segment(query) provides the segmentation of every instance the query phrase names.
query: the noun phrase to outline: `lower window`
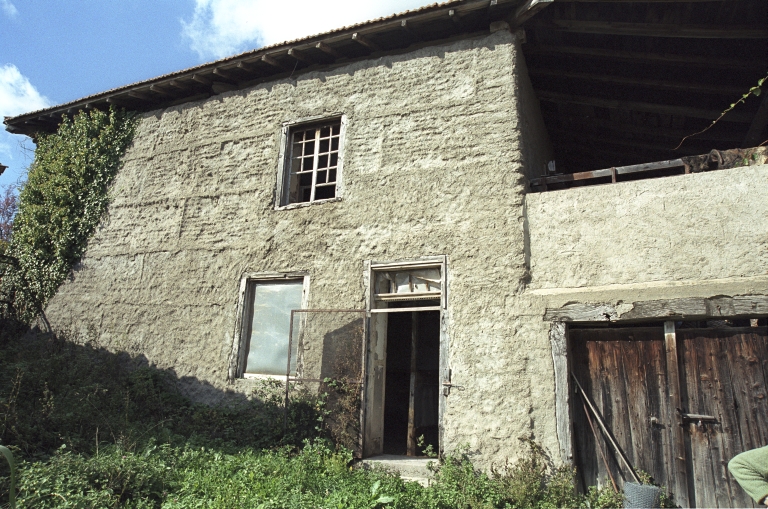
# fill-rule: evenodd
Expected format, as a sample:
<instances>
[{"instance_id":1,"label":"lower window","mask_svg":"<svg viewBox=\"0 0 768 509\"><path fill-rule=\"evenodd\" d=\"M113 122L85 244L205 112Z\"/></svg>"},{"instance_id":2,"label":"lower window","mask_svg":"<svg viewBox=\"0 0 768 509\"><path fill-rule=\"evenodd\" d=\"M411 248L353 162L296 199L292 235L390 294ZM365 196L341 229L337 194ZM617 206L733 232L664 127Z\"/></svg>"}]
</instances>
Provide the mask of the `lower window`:
<instances>
[{"instance_id":1,"label":"lower window","mask_svg":"<svg viewBox=\"0 0 768 509\"><path fill-rule=\"evenodd\" d=\"M244 365L242 371L244 375L280 375L285 376L288 365L288 354L291 310L302 308L304 289L304 279L292 280L252 280L248 282L244 321L244 354L242 358ZM293 376L296 371L297 346L294 342L291 346L291 363L290 372Z\"/></svg>"}]
</instances>

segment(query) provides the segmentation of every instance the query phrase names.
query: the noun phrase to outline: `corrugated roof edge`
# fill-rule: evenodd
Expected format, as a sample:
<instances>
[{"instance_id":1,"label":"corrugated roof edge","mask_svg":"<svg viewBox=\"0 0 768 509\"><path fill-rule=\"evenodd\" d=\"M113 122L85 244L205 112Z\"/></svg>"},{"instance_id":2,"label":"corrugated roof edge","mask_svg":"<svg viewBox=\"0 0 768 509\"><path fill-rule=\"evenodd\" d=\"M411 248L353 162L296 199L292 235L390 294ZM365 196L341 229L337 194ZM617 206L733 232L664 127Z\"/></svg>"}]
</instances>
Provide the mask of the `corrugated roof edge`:
<instances>
[{"instance_id":1,"label":"corrugated roof edge","mask_svg":"<svg viewBox=\"0 0 768 509\"><path fill-rule=\"evenodd\" d=\"M253 56L273 50L338 34L396 20L401 18L427 14L438 10L466 5L485 4L492 5L504 3L516 2L519 0L454 0L440 3L435 3L416 9L405 11L388 16L378 18L297 39L290 40L266 46L221 59L130 84L125 85L87 96L71 101L11 117L4 117L4 124L10 125L19 121L42 115L90 101L101 99L112 94L140 86L145 86L157 82L203 70L213 68L223 64Z\"/></svg>"}]
</instances>

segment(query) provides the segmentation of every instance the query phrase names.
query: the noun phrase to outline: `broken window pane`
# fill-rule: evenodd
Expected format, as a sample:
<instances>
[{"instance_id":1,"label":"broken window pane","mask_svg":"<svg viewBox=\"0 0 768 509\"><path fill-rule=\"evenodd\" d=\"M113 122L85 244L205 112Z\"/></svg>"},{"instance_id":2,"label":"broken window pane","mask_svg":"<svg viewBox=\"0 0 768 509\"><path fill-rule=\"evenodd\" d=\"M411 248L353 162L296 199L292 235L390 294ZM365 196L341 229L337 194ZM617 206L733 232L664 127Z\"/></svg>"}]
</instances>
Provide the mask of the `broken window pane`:
<instances>
[{"instance_id":1,"label":"broken window pane","mask_svg":"<svg viewBox=\"0 0 768 509\"><path fill-rule=\"evenodd\" d=\"M254 374L285 375L288 358L288 342L290 326L290 310L301 308L303 288L303 280L282 282L257 282L252 284L252 299L253 305L250 323L250 333L245 373ZM297 345L293 344L291 356L291 372L295 373Z\"/></svg>"},{"instance_id":2,"label":"broken window pane","mask_svg":"<svg viewBox=\"0 0 768 509\"><path fill-rule=\"evenodd\" d=\"M417 293L441 291L441 277L439 268L428 268L426 269L420 269L376 272L375 293L379 294L398 293Z\"/></svg>"}]
</instances>

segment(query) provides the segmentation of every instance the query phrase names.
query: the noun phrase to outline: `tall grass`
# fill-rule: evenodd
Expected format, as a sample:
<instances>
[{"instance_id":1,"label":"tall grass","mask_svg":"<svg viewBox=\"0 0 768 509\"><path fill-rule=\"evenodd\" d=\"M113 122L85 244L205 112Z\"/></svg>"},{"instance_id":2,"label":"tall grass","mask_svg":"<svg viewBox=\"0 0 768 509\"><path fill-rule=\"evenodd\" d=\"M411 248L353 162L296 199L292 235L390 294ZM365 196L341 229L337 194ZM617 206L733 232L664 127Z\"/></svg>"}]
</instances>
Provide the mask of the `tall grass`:
<instances>
[{"instance_id":1,"label":"tall grass","mask_svg":"<svg viewBox=\"0 0 768 509\"><path fill-rule=\"evenodd\" d=\"M611 507L621 505L621 498L603 489L585 496L575 493L572 469L553 467L540 447L529 441L528 454L518 461L484 473L475 469L465 451L455 451L434 467L435 481L428 487L405 481L390 473L353 468L352 453L330 440L334 426L326 426L328 414L324 396L296 392L289 406L289 427L284 431L281 388L264 384L250 401L222 393L223 404L211 407L192 403L179 392L174 374L147 366L144 360L113 354L92 343L79 344L30 332L19 324L0 323L0 442L12 449L19 460L18 508L76 507L81 508L327 508L498 508ZM7 500L9 483L7 467L0 467L0 504Z\"/></svg>"}]
</instances>

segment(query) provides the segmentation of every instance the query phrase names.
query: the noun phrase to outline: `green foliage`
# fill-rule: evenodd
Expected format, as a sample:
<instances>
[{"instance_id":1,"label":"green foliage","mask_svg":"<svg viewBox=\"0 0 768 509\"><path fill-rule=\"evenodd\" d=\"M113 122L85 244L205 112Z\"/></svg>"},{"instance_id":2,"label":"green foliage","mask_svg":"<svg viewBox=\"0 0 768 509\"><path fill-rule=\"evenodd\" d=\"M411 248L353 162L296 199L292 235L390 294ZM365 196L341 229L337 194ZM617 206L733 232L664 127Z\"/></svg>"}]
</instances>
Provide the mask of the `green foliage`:
<instances>
[{"instance_id":1,"label":"green foliage","mask_svg":"<svg viewBox=\"0 0 768 509\"><path fill-rule=\"evenodd\" d=\"M36 317L84 252L89 238L99 223L107 208L109 187L121 163L121 158L132 139L137 123L129 114L111 109L109 112L94 111L82 112L72 119L64 118L56 133L42 135L38 138L35 158L19 196L19 207L13 223L13 233L6 253L18 261L18 267L7 265L1 275L3 293L8 296L18 317L26 321Z\"/></svg>"},{"instance_id":2,"label":"green foliage","mask_svg":"<svg viewBox=\"0 0 768 509\"><path fill-rule=\"evenodd\" d=\"M554 467L542 448L531 440L525 440L528 451L516 461L483 473L473 466L466 446L433 463L434 482L428 487L403 480L389 472L352 468L352 453L323 437L336 435L324 425L328 416L327 397L291 390L287 430L283 431L284 386L278 381L263 381L248 401L231 394L227 404L212 406L194 404L178 392L175 375L146 365L143 359L109 353L92 342L80 345L44 334L35 334L22 324L0 320L0 442L12 449L18 460L17 504L19 508L233 508L425 509L602 508L622 506L622 499L609 488L591 489L585 496L576 493L572 468ZM9 498L8 466L0 467L0 505ZM325 389L338 390L344 386L329 380Z\"/></svg>"}]
</instances>

